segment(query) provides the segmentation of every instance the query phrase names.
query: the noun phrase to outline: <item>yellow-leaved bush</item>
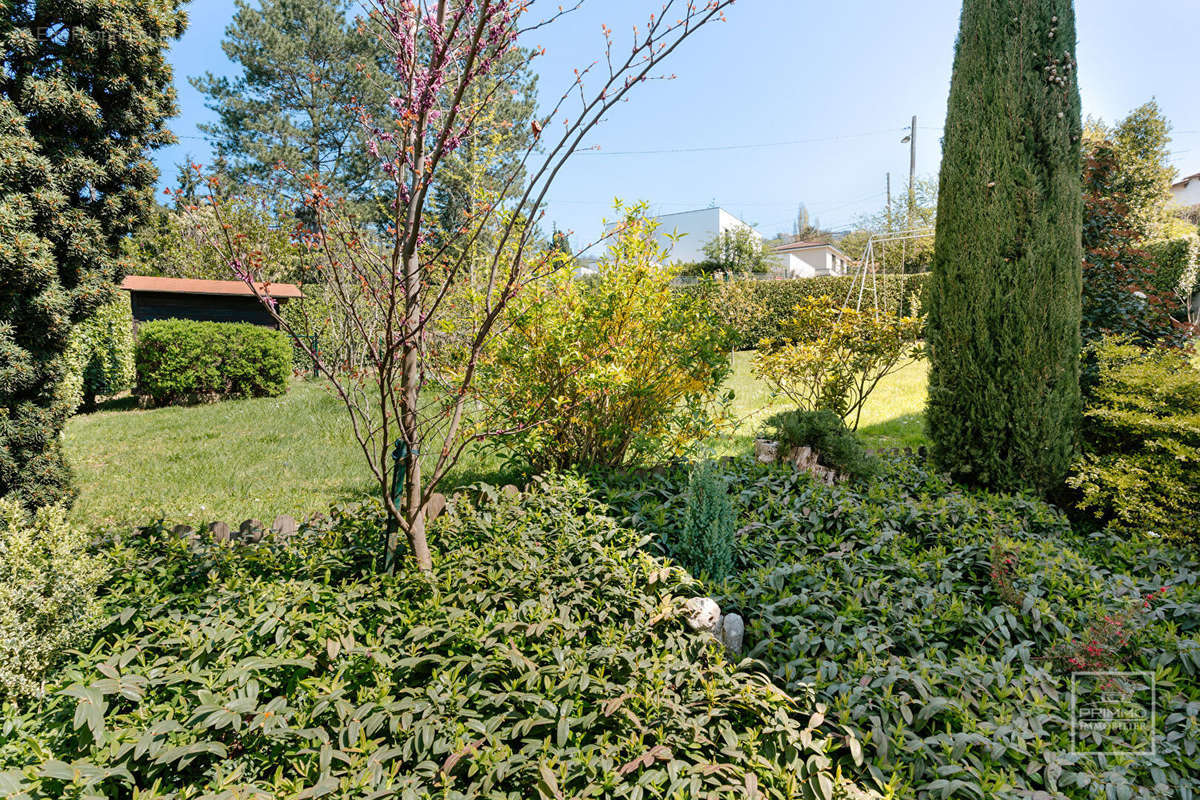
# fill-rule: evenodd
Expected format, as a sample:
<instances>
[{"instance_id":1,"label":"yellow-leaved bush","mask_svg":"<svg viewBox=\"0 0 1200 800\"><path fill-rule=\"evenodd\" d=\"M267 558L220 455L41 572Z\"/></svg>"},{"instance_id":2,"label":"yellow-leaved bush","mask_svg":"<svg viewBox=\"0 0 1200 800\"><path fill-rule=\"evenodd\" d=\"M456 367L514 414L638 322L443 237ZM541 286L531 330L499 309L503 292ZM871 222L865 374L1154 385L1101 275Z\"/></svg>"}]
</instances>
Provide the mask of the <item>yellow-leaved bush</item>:
<instances>
[{"instance_id":1,"label":"yellow-leaved bush","mask_svg":"<svg viewBox=\"0 0 1200 800\"><path fill-rule=\"evenodd\" d=\"M720 391L729 370L730 328L712 315L703 298L671 289L677 271L666 264L668 254L654 240L657 223L647 217L645 205L618 207L624 218L595 274L578 278L565 268L527 287L511 307L505 331L480 373L487 398L505 411L514 431L504 440L521 462L533 469L610 467L683 458L727 422L730 396Z\"/></svg>"},{"instance_id":2,"label":"yellow-leaved bush","mask_svg":"<svg viewBox=\"0 0 1200 800\"><path fill-rule=\"evenodd\" d=\"M793 316L784 324L781 339L761 342L753 363L754 372L769 383L775 393L785 395L800 409L808 411L827 409L842 417L852 429L857 429L863 404L882 379L922 354L919 340L924 328L923 318L877 309L839 308L831 298L810 296L795 308Z\"/></svg>"},{"instance_id":3,"label":"yellow-leaved bush","mask_svg":"<svg viewBox=\"0 0 1200 800\"><path fill-rule=\"evenodd\" d=\"M12 498L0 498L0 700L38 695L43 680L68 649L83 644L99 624L99 607L95 590L107 572L102 557L89 553L86 534L69 526L62 508L44 507L31 514Z\"/></svg>"}]
</instances>

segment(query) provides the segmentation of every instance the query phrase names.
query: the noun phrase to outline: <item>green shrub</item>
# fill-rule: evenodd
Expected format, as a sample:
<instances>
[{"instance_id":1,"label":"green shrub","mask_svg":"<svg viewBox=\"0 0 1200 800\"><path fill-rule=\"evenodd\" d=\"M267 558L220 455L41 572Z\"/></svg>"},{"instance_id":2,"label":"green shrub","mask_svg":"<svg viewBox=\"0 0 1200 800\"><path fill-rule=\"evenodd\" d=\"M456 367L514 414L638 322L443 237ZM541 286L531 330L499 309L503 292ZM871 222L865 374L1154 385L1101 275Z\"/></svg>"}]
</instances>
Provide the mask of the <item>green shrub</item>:
<instances>
[{"instance_id":1,"label":"green shrub","mask_svg":"<svg viewBox=\"0 0 1200 800\"><path fill-rule=\"evenodd\" d=\"M942 798L1017 798L1190 797L1200 790L1200 564L1193 553L1156 541L1105 532L1077 536L1060 510L1028 496L968 491L909 459L884 459L879 475L867 484L826 486L805 473L744 460L724 466L741 525L734 577L710 589L722 607L736 610L746 619L745 656L764 662L784 689L813 685L830 718L857 731L864 743L867 771L881 782L893 778L896 797L935 800ZM1157 679L1156 754L1098 757L1073 754L1070 723L1072 658L1111 669L1150 671ZM659 542L671 540L682 504L687 471L677 470L661 475L622 477L602 489L617 517Z\"/></svg>"},{"instance_id":2,"label":"green shrub","mask_svg":"<svg viewBox=\"0 0 1200 800\"><path fill-rule=\"evenodd\" d=\"M1196 322L1191 313L1192 297L1200 291L1200 235L1194 234L1188 236L1147 243L1146 248L1150 260L1154 266L1153 275L1153 285L1160 293L1175 297L1178 302L1175 312L1177 318L1190 322Z\"/></svg>"},{"instance_id":3,"label":"green shrub","mask_svg":"<svg viewBox=\"0 0 1200 800\"><path fill-rule=\"evenodd\" d=\"M796 409L775 413L764 422L764 436L779 442L782 447L811 447L818 455L818 463L857 480L862 480L871 476L877 468L877 459L869 456L859 440L838 415L826 409L812 411Z\"/></svg>"},{"instance_id":4,"label":"green shrub","mask_svg":"<svg viewBox=\"0 0 1200 800\"><path fill-rule=\"evenodd\" d=\"M848 301L851 307L857 307L862 283L856 275L843 276L822 276L806 278L750 280L755 307L762 309L738 328L734 343L738 349L754 349L764 340L777 340L782 338L796 307L810 297L829 297L837 307ZM878 307L905 316L917 316L924 305L929 277L927 273L913 274L885 274L874 276L875 292L869 283L862 294L863 309ZM714 312L719 314L722 298L715 290L720 284L702 284L678 288L679 292L703 297L715 307Z\"/></svg>"},{"instance_id":5,"label":"green shrub","mask_svg":"<svg viewBox=\"0 0 1200 800\"><path fill-rule=\"evenodd\" d=\"M797 306L783 328L781 340L762 343L753 361L753 370L768 383L774 392L783 394L803 410L830 409L857 429L863 405L881 380L921 354L921 349L917 341L923 326L922 320L914 317L902 317L890 311L858 310L840 307L830 297L809 297Z\"/></svg>"},{"instance_id":6,"label":"green shrub","mask_svg":"<svg viewBox=\"0 0 1200 800\"><path fill-rule=\"evenodd\" d=\"M688 482L680 534L672 549L673 556L692 573L717 582L725 580L732 570L735 545L736 518L728 493L728 487L712 462L701 462L694 467Z\"/></svg>"},{"instance_id":7,"label":"green shrub","mask_svg":"<svg viewBox=\"0 0 1200 800\"><path fill-rule=\"evenodd\" d=\"M1200 374L1187 351L1168 348L1145 349L1110 338L1095 347L1099 378L1093 397L1085 409L1082 453L1075 463L1068 483L1082 494L1081 507L1119 531L1141 535L1149 531L1200 546Z\"/></svg>"},{"instance_id":8,"label":"green shrub","mask_svg":"<svg viewBox=\"0 0 1200 800\"><path fill-rule=\"evenodd\" d=\"M85 643L100 621L94 590L104 574L104 560L88 553L86 535L68 525L62 508L44 507L31 516L14 499L0 498L0 700L36 697L44 680L65 657L67 650Z\"/></svg>"},{"instance_id":9,"label":"green shrub","mask_svg":"<svg viewBox=\"0 0 1200 800\"><path fill-rule=\"evenodd\" d=\"M132 387L135 379L133 348L132 318L128 293L121 292L116 300L99 308L93 315L73 328L64 358L68 369L59 390L64 402L69 409L94 408L97 397L110 397Z\"/></svg>"},{"instance_id":10,"label":"green shrub","mask_svg":"<svg viewBox=\"0 0 1200 800\"><path fill-rule=\"evenodd\" d=\"M730 368L727 330L698 296L672 291L673 269L661 266L666 254L652 238L657 224L645 216L645 206L635 206L626 214L624 226L590 280L576 280L567 269L528 287L510 306L508 330L480 371L481 391L501 409L515 433L503 443L534 469L612 467L684 457L715 432L727 399L719 391Z\"/></svg>"},{"instance_id":11,"label":"green shrub","mask_svg":"<svg viewBox=\"0 0 1200 800\"><path fill-rule=\"evenodd\" d=\"M291 369L292 348L285 334L269 328L246 323L221 323L171 319L143 323L139 328L135 356L138 395L154 405L202 402L225 398L279 396L285 392Z\"/></svg>"},{"instance_id":12,"label":"green shrub","mask_svg":"<svg viewBox=\"0 0 1200 800\"><path fill-rule=\"evenodd\" d=\"M964 483L1006 491L1025 489L1045 493L1062 485L1077 443L1080 409L1081 229L1083 213L1080 166L1081 115L1075 56L1075 17L1073 0L1028 0L1014 3L964 0L947 110L937 212L935 251L928 305L929 382L926 421L934 463Z\"/></svg>"},{"instance_id":13,"label":"green shrub","mask_svg":"<svg viewBox=\"0 0 1200 800\"><path fill-rule=\"evenodd\" d=\"M500 499L445 515L432 528L438 560L433 574L373 574L362 560L378 539L380 520L355 513L339 517L327 531L304 527L295 540L250 546L187 543L155 528L113 547L120 568L108 588L112 618L58 682L39 710L6 716L0 730L0 777L9 793L50 796L508 798L745 796L754 785L764 797L831 797L838 767L851 768L858 743L840 727L824 721L804 687L786 696L757 673L728 664L715 640L686 630L681 603L697 586L685 573L641 551L637 534L618 527L574 480L546 484L519 500Z\"/></svg>"}]
</instances>

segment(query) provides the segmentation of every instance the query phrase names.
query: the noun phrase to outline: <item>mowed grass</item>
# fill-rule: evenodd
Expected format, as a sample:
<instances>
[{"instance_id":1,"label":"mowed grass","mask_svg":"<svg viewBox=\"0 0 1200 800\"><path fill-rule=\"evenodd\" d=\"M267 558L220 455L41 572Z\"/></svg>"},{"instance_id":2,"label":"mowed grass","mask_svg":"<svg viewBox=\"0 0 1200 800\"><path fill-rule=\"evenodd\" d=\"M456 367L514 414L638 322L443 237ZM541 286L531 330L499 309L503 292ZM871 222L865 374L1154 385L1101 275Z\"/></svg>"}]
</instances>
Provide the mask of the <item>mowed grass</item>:
<instances>
[{"instance_id":1,"label":"mowed grass","mask_svg":"<svg viewBox=\"0 0 1200 800\"><path fill-rule=\"evenodd\" d=\"M924 412L928 375L928 362L923 360L908 363L879 383L864 407L858 430L861 439L870 448L916 447L928 443L924 431ZM728 386L735 391L734 412L739 422L735 435L718 447L720 455L747 451L765 419L774 413L792 407L786 397L772 397L769 386L754 375L751 365L754 352L737 352L734 357L734 370Z\"/></svg>"},{"instance_id":2,"label":"mowed grass","mask_svg":"<svg viewBox=\"0 0 1200 800\"><path fill-rule=\"evenodd\" d=\"M72 512L75 522L93 528L144 524L162 518L169 524L200 524L218 519L234 526L249 517L269 522L283 512L299 518L374 494L376 487L350 431L342 402L318 383L295 379L284 397L230 401L197 406L139 410L127 400L109 404L108 409L72 418L65 431L65 447L80 493ZM925 442L922 425L927 369L923 362L910 365L883 381L865 407L860 433L870 448L916 446ZM737 353L729 386L735 393L736 432L714 444L718 455L746 453L767 415L788 407L786 399L772 398L768 388L751 373L751 353ZM493 449L471 452L449 476L449 487L483 480L502 483L512 478Z\"/></svg>"},{"instance_id":3,"label":"mowed grass","mask_svg":"<svg viewBox=\"0 0 1200 800\"><path fill-rule=\"evenodd\" d=\"M376 485L350 429L347 414L339 398L317 383L297 378L283 397L225 401L214 404L139 410L128 399L109 404L112 409L74 417L65 431L65 447L80 493L72 512L75 521L90 527L142 524L162 518L169 524L223 521L233 526L250 517L270 523L276 515L286 513L299 518L377 493ZM448 477L459 485L502 475L497 458L476 452Z\"/></svg>"}]
</instances>

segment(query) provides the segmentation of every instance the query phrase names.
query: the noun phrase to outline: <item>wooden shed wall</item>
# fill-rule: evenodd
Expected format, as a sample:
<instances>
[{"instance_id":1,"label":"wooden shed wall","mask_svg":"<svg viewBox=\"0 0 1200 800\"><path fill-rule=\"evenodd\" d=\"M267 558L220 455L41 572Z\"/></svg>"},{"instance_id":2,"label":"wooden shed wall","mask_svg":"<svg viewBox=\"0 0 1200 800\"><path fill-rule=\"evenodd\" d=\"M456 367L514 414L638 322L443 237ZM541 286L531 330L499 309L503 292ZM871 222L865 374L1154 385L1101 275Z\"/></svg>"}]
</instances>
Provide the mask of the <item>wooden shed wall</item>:
<instances>
[{"instance_id":1,"label":"wooden shed wall","mask_svg":"<svg viewBox=\"0 0 1200 800\"><path fill-rule=\"evenodd\" d=\"M141 322L163 319L183 319L219 322L243 322L277 328L277 324L257 298L248 296L187 294L162 292L131 291L131 301L132 315L135 326Z\"/></svg>"}]
</instances>

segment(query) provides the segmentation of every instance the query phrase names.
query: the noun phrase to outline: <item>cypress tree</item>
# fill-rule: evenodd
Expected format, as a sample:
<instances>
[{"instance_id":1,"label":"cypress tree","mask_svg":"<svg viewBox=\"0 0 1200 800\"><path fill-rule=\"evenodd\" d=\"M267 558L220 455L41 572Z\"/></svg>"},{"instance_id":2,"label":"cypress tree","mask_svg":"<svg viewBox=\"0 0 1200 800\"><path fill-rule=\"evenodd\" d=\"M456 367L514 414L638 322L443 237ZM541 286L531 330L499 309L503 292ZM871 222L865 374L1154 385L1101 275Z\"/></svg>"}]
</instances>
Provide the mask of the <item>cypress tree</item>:
<instances>
[{"instance_id":1,"label":"cypress tree","mask_svg":"<svg viewBox=\"0 0 1200 800\"><path fill-rule=\"evenodd\" d=\"M1076 74L1073 0L964 0L946 121L932 282L930 286L928 339L931 361L927 424L936 464L959 480L992 489L1048 491L1061 483L1073 453L1080 413L1079 379L1082 209L1080 104Z\"/></svg>"},{"instance_id":2,"label":"cypress tree","mask_svg":"<svg viewBox=\"0 0 1200 800\"><path fill-rule=\"evenodd\" d=\"M11 0L0 7L0 232L0 495L14 495L31 507L70 500L70 474L58 441L70 409L58 388L68 365L64 357L72 327L113 298L120 269L116 256L120 241L142 221L152 204L157 172L146 157L147 151L173 141L164 121L175 112L171 70L164 60L168 41L181 35L185 22L178 0Z\"/></svg>"}]
</instances>

